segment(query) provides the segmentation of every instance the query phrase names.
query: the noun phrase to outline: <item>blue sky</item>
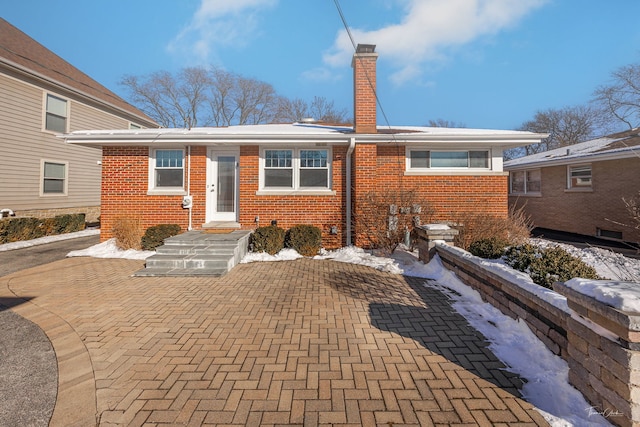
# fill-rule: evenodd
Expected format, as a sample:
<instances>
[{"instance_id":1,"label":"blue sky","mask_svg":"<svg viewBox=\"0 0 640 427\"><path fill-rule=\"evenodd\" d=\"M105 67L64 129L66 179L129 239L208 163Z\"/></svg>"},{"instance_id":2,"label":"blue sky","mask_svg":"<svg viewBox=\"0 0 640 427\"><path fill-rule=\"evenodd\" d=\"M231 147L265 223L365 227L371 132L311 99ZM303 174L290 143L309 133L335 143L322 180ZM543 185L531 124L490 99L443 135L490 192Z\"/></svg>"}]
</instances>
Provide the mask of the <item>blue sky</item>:
<instances>
[{"instance_id":1,"label":"blue sky","mask_svg":"<svg viewBox=\"0 0 640 427\"><path fill-rule=\"evenodd\" d=\"M378 94L391 125L424 125L431 119L443 119L479 128L514 129L533 117L536 111L587 103L596 87L607 82L612 71L623 65L640 62L640 0L340 0L340 5L357 43L377 44L378 60ZM273 84L278 93L291 98L311 99L322 95L351 114L353 93L350 60L353 51L333 0L2 0L2 17L110 89L126 98L125 91L118 83L125 74L143 75L162 70L174 72L185 66L213 65ZM386 124L379 114L379 124Z\"/></svg>"}]
</instances>

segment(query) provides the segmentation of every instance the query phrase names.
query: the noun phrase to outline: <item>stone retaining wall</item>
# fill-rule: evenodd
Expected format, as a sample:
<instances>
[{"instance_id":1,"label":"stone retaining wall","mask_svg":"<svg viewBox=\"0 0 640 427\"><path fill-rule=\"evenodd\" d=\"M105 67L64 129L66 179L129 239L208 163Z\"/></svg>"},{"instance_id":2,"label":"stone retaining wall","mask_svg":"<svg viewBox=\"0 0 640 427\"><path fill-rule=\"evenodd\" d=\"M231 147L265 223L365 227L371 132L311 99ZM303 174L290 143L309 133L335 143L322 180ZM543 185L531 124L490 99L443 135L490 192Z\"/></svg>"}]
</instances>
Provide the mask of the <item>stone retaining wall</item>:
<instances>
[{"instance_id":1,"label":"stone retaining wall","mask_svg":"<svg viewBox=\"0 0 640 427\"><path fill-rule=\"evenodd\" d=\"M484 300L488 302L510 317L524 320L539 339L555 354L565 358L567 353L567 319L571 316L568 308L560 308L544 300L540 296L493 272L482 267L479 262L479 258L471 256L463 256L466 252L459 249L443 245L437 245L436 250L446 268L455 272L458 277L466 284L479 292Z\"/></svg>"},{"instance_id":2,"label":"stone retaining wall","mask_svg":"<svg viewBox=\"0 0 640 427\"><path fill-rule=\"evenodd\" d=\"M584 410L603 415L613 424L620 426L640 426L640 314L621 312L573 289L559 282L554 285L559 297L552 304L537 293L482 267L480 258L472 256L466 252L440 243L435 248L445 267L453 271L465 283L480 293L483 299L514 319L523 319L540 340L553 352L567 361L569 368L569 382L583 394L592 407ZM561 296L566 296L566 307Z\"/></svg>"}]
</instances>

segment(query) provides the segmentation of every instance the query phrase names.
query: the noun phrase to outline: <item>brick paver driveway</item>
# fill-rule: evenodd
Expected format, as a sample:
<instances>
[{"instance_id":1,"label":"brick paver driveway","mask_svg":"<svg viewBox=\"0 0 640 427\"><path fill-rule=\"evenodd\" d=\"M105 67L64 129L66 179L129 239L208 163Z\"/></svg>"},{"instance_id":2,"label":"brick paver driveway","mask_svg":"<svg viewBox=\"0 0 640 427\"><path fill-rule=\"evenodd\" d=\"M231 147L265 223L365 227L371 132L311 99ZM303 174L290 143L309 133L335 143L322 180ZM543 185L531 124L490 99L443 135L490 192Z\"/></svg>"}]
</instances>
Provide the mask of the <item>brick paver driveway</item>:
<instances>
[{"instance_id":1,"label":"brick paver driveway","mask_svg":"<svg viewBox=\"0 0 640 427\"><path fill-rule=\"evenodd\" d=\"M130 275L142 267L141 261L72 258L0 278L0 297L29 298L29 303L16 299L14 310L41 326L53 343L59 363L59 393L51 425L311 425L495 425L499 424L546 425L542 416L518 396L519 378L507 372L487 347L482 337L452 310L445 295L424 286L425 281L383 273L364 266L306 259L276 263L241 264L223 278L135 278Z\"/></svg>"}]
</instances>

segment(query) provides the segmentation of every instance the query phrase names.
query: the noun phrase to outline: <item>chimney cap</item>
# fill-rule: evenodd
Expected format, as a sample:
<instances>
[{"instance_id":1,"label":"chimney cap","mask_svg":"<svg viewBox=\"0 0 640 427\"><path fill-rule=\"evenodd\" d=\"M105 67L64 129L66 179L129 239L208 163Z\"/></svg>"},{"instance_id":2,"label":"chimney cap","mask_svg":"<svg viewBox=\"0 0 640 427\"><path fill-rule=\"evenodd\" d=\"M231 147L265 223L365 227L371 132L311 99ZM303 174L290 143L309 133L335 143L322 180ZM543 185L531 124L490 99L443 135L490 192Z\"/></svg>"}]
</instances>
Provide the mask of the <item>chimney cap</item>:
<instances>
[{"instance_id":1,"label":"chimney cap","mask_svg":"<svg viewBox=\"0 0 640 427\"><path fill-rule=\"evenodd\" d=\"M375 51L376 45L370 44L358 44L356 49L356 53L374 53Z\"/></svg>"}]
</instances>

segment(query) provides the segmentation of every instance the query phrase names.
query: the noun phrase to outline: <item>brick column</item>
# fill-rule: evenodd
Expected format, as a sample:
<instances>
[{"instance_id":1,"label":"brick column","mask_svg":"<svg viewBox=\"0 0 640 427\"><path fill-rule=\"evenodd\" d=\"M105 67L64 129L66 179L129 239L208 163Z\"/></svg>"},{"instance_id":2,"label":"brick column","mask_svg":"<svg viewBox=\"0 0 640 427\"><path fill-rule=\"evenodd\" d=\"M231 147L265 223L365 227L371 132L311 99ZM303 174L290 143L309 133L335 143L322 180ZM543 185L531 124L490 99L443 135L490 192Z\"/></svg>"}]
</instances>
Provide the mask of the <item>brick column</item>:
<instances>
[{"instance_id":1,"label":"brick column","mask_svg":"<svg viewBox=\"0 0 640 427\"><path fill-rule=\"evenodd\" d=\"M573 312L567 321L569 378L570 383L580 391L593 406L590 410L603 415L612 423L619 426L640 426L640 313L632 313L620 311L574 289L563 283L554 283L554 289L567 297L568 306ZM616 283L598 282L614 290Z\"/></svg>"}]
</instances>

